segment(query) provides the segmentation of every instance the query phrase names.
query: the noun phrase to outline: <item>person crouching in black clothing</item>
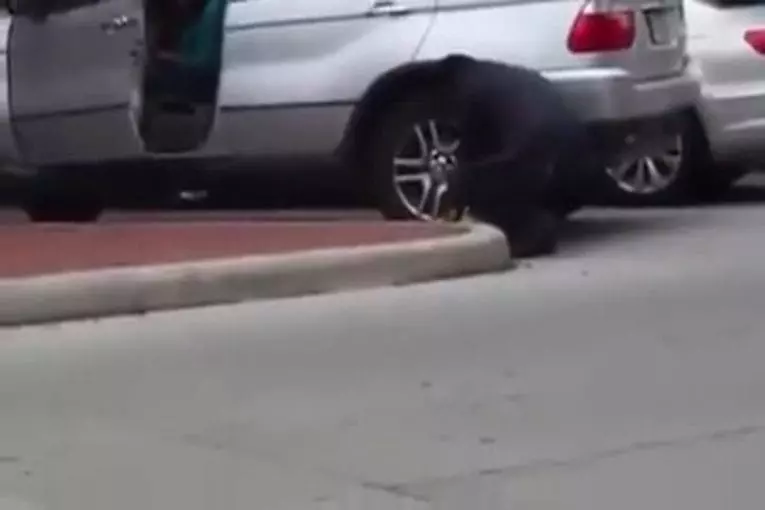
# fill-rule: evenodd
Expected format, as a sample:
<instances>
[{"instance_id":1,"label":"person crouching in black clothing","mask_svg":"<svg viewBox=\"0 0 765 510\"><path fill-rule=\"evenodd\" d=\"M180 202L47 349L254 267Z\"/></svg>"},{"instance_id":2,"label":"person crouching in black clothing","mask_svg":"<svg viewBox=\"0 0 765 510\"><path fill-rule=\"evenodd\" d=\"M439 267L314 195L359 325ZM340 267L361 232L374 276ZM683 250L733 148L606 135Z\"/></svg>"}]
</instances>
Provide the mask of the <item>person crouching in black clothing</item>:
<instances>
[{"instance_id":1,"label":"person crouching in black clothing","mask_svg":"<svg viewBox=\"0 0 765 510\"><path fill-rule=\"evenodd\" d=\"M522 257L553 253L557 247L558 226L565 213L577 208L587 185L585 177L598 171L591 160L586 130L573 112L567 107L552 83L535 71L494 62L477 60L464 56L450 56L440 62L438 82L445 87L447 100L453 101L461 134L456 201L468 207L472 216L501 228L507 236L514 256Z\"/></svg>"}]
</instances>

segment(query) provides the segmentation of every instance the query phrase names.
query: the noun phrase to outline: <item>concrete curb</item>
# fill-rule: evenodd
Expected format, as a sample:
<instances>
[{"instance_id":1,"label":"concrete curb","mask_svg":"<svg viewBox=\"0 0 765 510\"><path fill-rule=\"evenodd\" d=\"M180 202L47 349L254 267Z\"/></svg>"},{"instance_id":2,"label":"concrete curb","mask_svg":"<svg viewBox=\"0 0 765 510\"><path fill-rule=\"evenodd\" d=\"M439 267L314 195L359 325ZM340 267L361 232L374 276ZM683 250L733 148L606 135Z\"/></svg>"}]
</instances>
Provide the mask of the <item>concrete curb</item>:
<instances>
[{"instance_id":1,"label":"concrete curb","mask_svg":"<svg viewBox=\"0 0 765 510\"><path fill-rule=\"evenodd\" d=\"M168 265L109 269L38 277L0 280L0 327L101 317L254 300L315 294L335 291L412 283L503 270L511 266L506 239L500 231L485 224L459 226L465 231L448 237L360 247L323 249L280 255L265 255Z\"/></svg>"}]
</instances>

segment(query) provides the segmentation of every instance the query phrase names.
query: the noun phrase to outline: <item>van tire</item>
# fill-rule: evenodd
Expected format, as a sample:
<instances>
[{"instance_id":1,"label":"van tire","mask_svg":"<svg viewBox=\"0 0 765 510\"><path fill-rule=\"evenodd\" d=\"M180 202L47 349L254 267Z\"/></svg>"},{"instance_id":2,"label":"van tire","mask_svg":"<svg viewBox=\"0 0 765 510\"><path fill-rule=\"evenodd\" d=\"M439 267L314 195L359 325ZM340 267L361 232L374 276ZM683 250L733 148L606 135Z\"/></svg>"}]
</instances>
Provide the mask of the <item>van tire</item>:
<instances>
[{"instance_id":1,"label":"van tire","mask_svg":"<svg viewBox=\"0 0 765 510\"><path fill-rule=\"evenodd\" d=\"M70 168L64 169L41 169L39 175L32 179L23 197L21 206L28 218L33 222L74 223L87 223L97 221L103 211L104 207L102 196L98 192L95 184L79 171Z\"/></svg>"}]
</instances>

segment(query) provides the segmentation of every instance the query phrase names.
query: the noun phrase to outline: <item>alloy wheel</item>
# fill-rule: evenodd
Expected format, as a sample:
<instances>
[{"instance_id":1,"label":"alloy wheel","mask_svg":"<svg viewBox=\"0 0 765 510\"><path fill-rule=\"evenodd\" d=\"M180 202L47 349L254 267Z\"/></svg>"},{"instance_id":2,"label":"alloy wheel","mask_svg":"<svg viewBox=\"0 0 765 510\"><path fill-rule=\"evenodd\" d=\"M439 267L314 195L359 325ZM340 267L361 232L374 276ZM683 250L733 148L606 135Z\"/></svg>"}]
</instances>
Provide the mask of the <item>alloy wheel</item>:
<instances>
[{"instance_id":1,"label":"alloy wheel","mask_svg":"<svg viewBox=\"0 0 765 510\"><path fill-rule=\"evenodd\" d=\"M661 192L670 187L677 179L681 173L683 161L683 143L681 135L673 137L665 150L657 155L645 156L635 160L629 160L608 168L607 172L621 190L634 195L649 195Z\"/></svg>"},{"instance_id":2,"label":"alloy wheel","mask_svg":"<svg viewBox=\"0 0 765 510\"><path fill-rule=\"evenodd\" d=\"M457 208L451 199L456 191L456 179L459 163L457 152L460 145L459 131L454 124L433 119L430 119L413 124L400 143L393 159L393 184L399 199L408 212L415 218L430 221L459 219L465 211Z\"/></svg>"}]
</instances>

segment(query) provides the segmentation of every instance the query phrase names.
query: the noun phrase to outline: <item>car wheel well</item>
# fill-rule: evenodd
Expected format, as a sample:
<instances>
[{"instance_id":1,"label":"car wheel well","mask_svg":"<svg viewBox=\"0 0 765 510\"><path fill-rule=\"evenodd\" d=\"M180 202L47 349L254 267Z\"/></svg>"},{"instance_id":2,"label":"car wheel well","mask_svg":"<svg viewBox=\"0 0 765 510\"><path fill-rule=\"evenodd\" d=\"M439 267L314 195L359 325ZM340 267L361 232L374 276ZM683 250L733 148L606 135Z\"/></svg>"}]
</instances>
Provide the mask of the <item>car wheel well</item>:
<instances>
[{"instance_id":1,"label":"car wheel well","mask_svg":"<svg viewBox=\"0 0 765 510\"><path fill-rule=\"evenodd\" d=\"M710 144L702 113L695 108L692 108L688 110L687 118L690 123L691 129L693 129L696 136L700 137L700 141L703 142L706 147L709 148Z\"/></svg>"},{"instance_id":2,"label":"car wheel well","mask_svg":"<svg viewBox=\"0 0 765 510\"><path fill-rule=\"evenodd\" d=\"M425 62L400 67L382 76L371 86L357 105L347 127L341 148L343 159L350 165L360 165L363 161L365 151L369 141L374 132L376 122L385 111L386 107L421 91L430 89L435 83L433 76L434 62Z\"/></svg>"}]
</instances>

